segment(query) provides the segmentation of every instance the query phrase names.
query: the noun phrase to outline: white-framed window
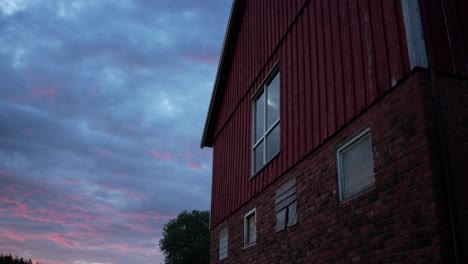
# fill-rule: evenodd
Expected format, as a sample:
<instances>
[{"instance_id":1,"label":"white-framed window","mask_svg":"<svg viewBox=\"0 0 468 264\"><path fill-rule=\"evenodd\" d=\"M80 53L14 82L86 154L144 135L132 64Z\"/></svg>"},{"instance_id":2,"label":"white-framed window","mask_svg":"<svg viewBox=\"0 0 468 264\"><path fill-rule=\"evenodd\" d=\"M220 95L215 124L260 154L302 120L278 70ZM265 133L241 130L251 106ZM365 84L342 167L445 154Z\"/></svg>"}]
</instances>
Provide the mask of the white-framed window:
<instances>
[{"instance_id":1,"label":"white-framed window","mask_svg":"<svg viewBox=\"0 0 468 264\"><path fill-rule=\"evenodd\" d=\"M252 163L252 175L254 175L267 163L275 156L279 153L280 149L280 74L278 68L274 68L254 95L253 100L253 110Z\"/></svg>"},{"instance_id":2,"label":"white-framed window","mask_svg":"<svg viewBox=\"0 0 468 264\"><path fill-rule=\"evenodd\" d=\"M227 258L228 254L228 227L226 227L222 229L219 234L219 260L221 260Z\"/></svg>"},{"instance_id":3,"label":"white-framed window","mask_svg":"<svg viewBox=\"0 0 468 264\"><path fill-rule=\"evenodd\" d=\"M364 191L373 185L375 180L374 175L373 155L372 148L370 129L367 128L337 149L337 161L339 186L340 200L344 200L354 196Z\"/></svg>"},{"instance_id":4,"label":"white-framed window","mask_svg":"<svg viewBox=\"0 0 468 264\"><path fill-rule=\"evenodd\" d=\"M244 247L248 247L255 244L256 242L257 235L256 228L256 209L254 208L246 214L244 216Z\"/></svg>"},{"instance_id":5,"label":"white-framed window","mask_svg":"<svg viewBox=\"0 0 468 264\"><path fill-rule=\"evenodd\" d=\"M279 188L278 188L275 194L276 221L276 233L286 229L286 227L291 227L297 223L297 207L296 184L296 178L293 178Z\"/></svg>"}]
</instances>

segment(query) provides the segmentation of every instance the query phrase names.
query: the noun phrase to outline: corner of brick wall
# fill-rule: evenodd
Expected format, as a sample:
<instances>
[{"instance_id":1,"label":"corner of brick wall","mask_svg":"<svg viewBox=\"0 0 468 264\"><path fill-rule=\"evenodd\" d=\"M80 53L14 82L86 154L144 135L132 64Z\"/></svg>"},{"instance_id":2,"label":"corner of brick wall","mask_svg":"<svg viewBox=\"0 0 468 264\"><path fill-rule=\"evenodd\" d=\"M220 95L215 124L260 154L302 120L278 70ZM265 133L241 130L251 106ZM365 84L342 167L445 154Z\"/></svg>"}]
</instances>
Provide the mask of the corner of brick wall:
<instances>
[{"instance_id":1,"label":"corner of brick wall","mask_svg":"<svg viewBox=\"0 0 468 264\"><path fill-rule=\"evenodd\" d=\"M443 124L446 130L448 155L449 157L449 171L453 188L453 195L455 206L456 223L458 236L458 240L461 257L461 263L467 263L468 259L468 79L459 79L451 77L441 77L438 81L438 86L442 109Z\"/></svg>"}]
</instances>

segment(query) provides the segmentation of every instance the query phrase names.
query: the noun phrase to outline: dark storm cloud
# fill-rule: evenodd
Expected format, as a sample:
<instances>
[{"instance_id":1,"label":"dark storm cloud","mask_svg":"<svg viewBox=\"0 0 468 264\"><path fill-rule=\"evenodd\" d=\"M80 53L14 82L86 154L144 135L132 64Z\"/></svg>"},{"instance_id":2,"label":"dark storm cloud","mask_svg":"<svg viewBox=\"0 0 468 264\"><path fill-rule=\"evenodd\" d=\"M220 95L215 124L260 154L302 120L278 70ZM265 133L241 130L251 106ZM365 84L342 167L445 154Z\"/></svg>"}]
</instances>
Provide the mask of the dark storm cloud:
<instances>
[{"instance_id":1,"label":"dark storm cloud","mask_svg":"<svg viewBox=\"0 0 468 264\"><path fill-rule=\"evenodd\" d=\"M163 258L157 247L163 224L183 210L209 209L211 151L198 148L231 1L198 0L194 1L104 0L100 1L22 0L0 1L0 136L0 246L9 252L49 263L107 263L160 262Z\"/></svg>"}]
</instances>

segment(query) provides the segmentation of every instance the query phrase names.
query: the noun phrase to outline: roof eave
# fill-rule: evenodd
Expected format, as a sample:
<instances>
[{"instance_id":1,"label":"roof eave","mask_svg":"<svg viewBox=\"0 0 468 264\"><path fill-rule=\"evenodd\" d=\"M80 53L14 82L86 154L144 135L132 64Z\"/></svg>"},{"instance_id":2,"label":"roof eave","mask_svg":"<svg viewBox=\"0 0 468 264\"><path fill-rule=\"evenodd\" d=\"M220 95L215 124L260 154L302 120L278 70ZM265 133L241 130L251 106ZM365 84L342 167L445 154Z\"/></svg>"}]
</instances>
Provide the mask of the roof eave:
<instances>
[{"instance_id":1,"label":"roof eave","mask_svg":"<svg viewBox=\"0 0 468 264\"><path fill-rule=\"evenodd\" d=\"M221 99L217 97L220 95L219 90L220 85L220 81L225 73L225 68L230 65L226 65L226 59L233 51L228 47L230 42L233 41L232 32L235 25L235 15L239 2L243 2L240 0L233 0L233 1L225 35L222 48L221 55L219 60L218 67L211 97L208 111L206 119L203 133L200 144L201 148L208 147L213 147L214 140L213 136L214 130L214 122L216 118L213 116L215 111L217 110L217 102Z\"/></svg>"}]
</instances>

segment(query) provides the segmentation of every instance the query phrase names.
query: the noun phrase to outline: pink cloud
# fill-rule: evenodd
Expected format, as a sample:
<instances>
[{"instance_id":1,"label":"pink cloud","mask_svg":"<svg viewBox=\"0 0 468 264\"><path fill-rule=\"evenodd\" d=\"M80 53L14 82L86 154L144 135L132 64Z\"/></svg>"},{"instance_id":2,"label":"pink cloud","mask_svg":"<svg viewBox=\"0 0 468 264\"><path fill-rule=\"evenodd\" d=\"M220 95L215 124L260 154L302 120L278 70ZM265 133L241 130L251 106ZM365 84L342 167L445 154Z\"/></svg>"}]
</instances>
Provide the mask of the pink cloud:
<instances>
[{"instance_id":1,"label":"pink cloud","mask_svg":"<svg viewBox=\"0 0 468 264\"><path fill-rule=\"evenodd\" d=\"M147 200L147 197L145 195L136 193L129 193L128 195L129 197L134 199L137 200Z\"/></svg>"},{"instance_id":2,"label":"pink cloud","mask_svg":"<svg viewBox=\"0 0 468 264\"><path fill-rule=\"evenodd\" d=\"M113 172L112 175L118 177L124 178L128 178L129 177L127 173L119 172Z\"/></svg>"},{"instance_id":3,"label":"pink cloud","mask_svg":"<svg viewBox=\"0 0 468 264\"><path fill-rule=\"evenodd\" d=\"M0 178L5 178L14 176L15 175L11 172L7 171L0 171Z\"/></svg>"},{"instance_id":4,"label":"pink cloud","mask_svg":"<svg viewBox=\"0 0 468 264\"><path fill-rule=\"evenodd\" d=\"M111 191L128 192L128 190L124 188L113 186L107 184L99 183L95 183L99 186L104 189Z\"/></svg>"},{"instance_id":5,"label":"pink cloud","mask_svg":"<svg viewBox=\"0 0 468 264\"><path fill-rule=\"evenodd\" d=\"M11 186L6 188L5 187L5 191L9 193L13 193L12 194L16 193L16 190L12 187Z\"/></svg>"},{"instance_id":6,"label":"pink cloud","mask_svg":"<svg viewBox=\"0 0 468 264\"><path fill-rule=\"evenodd\" d=\"M62 182L63 181L70 184L80 184L80 181L75 179L69 178L62 178Z\"/></svg>"},{"instance_id":7,"label":"pink cloud","mask_svg":"<svg viewBox=\"0 0 468 264\"><path fill-rule=\"evenodd\" d=\"M34 97L53 98L56 97L59 93L60 88L58 87L53 87L49 88L33 88L31 91L31 95Z\"/></svg>"},{"instance_id":8,"label":"pink cloud","mask_svg":"<svg viewBox=\"0 0 468 264\"><path fill-rule=\"evenodd\" d=\"M44 192L43 190L37 189L39 190L35 190L23 193L23 196L26 197L30 197L36 194L39 194Z\"/></svg>"},{"instance_id":9,"label":"pink cloud","mask_svg":"<svg viewBox=\"0 0 468 264\"><path fill-rule=\"evenodd\" d=\"M202 170L203 168L201 164L194 162L190 162L186 164L186 168L194 170Z\"/></svg>"},{"instance_id":10,"label":"pink cloud","mask_svg":"<svg viewBox=\"0 0 468 264\"><path fill-rule=\"evenodd\" d=\"M97 153L96 154L101 157L109 157L113 155L113 153L111 151L107 150L99 150L95 152Z\"/></svg>"},{"instance_id":11,"label":"pink cloud","mask_svg":"<svg viewBox=\"0 0 468 264\"><path fill-rule=\"evenodd\" d=\"M147 200L146 196L142 195L142 194L130 192L130 190L128 189L123 188L101 183L96 183L97 185L106 190L111 191L115 191L123 193L130 198L138 200Z\"/></svg>"},{"instance_id":12,"label":"pink cloud","mask_svg":"<svg viewBox=\"0 0 468 264\"><path fill-rule=\"evenodd\" d=\"M170 215L166 215L160 214L156 212L145 212L140 214L136 213L119 213L119 216L140 222L144 222L150 220L170 220L176 218L176 216Z\"/></svg>"},{"instance_id":13,"label":"pink cloud","mask_svg":"<svg viewBox=\"0 0 468 264\"><path fill-rule=\"evenodd\" d=\"M218 57L208 55L204 54L192 54L188 56L190 57L189 58L195 61L200 63L205 64L213 65L218 63Z\"/></svg>"},{"instance_id":14,"label":"pink cloud","mask_svg":"<svg viewBox=\"0 0 468 264\"><path fill-rule=\"evenodd\" d=\"M151 156L155 158L163 160L167 160L168 161L173 159L172 155L170 153L162 152L157 150L153 150L152 152L151 150Z\"/></svg>"}]
</instances>

